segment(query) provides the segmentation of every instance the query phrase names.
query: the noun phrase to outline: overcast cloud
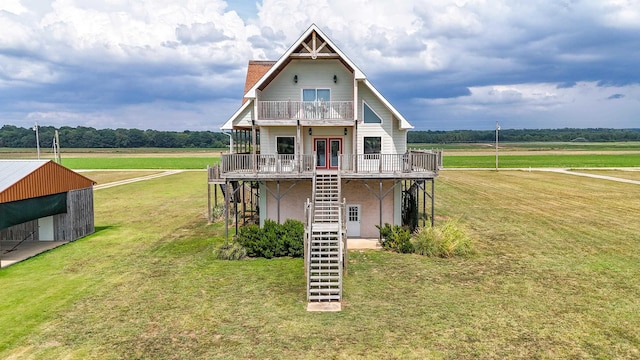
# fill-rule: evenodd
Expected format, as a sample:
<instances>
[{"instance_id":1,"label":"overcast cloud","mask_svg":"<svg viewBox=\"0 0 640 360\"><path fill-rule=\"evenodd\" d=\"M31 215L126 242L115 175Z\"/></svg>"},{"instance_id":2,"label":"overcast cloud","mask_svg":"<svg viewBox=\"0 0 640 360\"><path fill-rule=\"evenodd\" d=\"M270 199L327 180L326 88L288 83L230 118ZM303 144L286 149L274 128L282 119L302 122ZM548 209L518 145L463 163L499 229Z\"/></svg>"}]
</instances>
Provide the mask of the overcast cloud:
<instances>
[{"instance_id":1,"label":"overcast cloud","mask_svg":"<svg viewBox=\"0 0 640 360\"><path fill-rule=\"evenodd\" d=\"M248 59L276 59L314 22L363 70L374 84L418 130L491 129L498 120L503 128L640 127L640 0L546 0L526 2L501 0L403 1L371 0L266 0L260 1L176 0L1 0L0 5L0 123L31 127L35 121L48 126L89 126L97 128L132 128L166 130L216 130L240 105Z\"/></svg>"}]
</instances>

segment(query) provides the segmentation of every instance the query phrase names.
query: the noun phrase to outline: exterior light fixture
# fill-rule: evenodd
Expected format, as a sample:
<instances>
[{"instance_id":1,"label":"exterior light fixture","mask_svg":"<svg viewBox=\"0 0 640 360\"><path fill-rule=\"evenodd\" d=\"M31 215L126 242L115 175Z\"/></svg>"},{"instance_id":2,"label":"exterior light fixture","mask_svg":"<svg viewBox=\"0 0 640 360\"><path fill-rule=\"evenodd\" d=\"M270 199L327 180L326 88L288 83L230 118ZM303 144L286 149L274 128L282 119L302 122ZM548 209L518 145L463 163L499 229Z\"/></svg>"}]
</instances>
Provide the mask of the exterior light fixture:
<instances>
[{"instance_id":1,"label":"exterior light fixture","mask_svg":"<svg viewBox=\"0 0 640 360\"><path fill-rule=\"evenodd\" d=\"M312 128L309 128L308 130L308 134L311 135L312 135Z\"/></svg>"},{"instance_id":2,"label":"exterior light fixture","mask_svg":"<svg viewBox=\"0 0 640 360\"><path fill-rule=\"evenodd\" d=\"M293 79L294 83L298 83L298 75L294 75Z\"/></svg>"},{"instance_id":3,"label":"exterior light fixture","mask_svg":"<svg viewBox=\"0 0 640 360\"><path fill-rule=\"evenodd\" d=\"M344 131L344 135L346 136L348 132L348 130L345 126Z\"/></svg>"},{"instance_id":4,"label":"exterior light fixture","mask_svg":"<svg viewBox=\"0 0 640 360\"><path fill-rule=\"evenodd\" d=\"M337 83L337 79L338 80L336 75L334 75L333 78L334 83Z\"/></svg>"}]
</instances>

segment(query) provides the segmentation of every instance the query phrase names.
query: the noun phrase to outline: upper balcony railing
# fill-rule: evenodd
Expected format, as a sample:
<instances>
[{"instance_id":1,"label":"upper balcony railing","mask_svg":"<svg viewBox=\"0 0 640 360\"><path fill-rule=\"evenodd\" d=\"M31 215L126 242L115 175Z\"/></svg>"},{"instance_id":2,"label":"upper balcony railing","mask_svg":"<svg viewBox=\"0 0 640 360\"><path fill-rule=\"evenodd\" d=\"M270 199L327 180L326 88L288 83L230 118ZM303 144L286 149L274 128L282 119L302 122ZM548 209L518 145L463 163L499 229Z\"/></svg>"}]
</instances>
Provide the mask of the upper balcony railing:
<instances>
[{"instance_id":1,"label":"upper balcony railing","mask_svg":"<svg viewBox=\"0 0 640 360\"><path fill-rule=\"evenodd\" d=\"M288 119L311 120L353 120L353 101L258 101L258 119L263 120L283 120Z\"/></svg>"},{"instance_id":2,"label":"upper balcony railing","mask_svg":"<svg viewBox=\"0 0 640 360\"><path fill-rule=\"evenodd\" d=\"M404 154L363 154L341 155L340 164L340 170L344 173L367 174L416 173L435 172L442 168L442 151L410 151Z\"/></svg>"},{"instance_id":3,"label":"upper balcony railing","mask_svg":"<svg viewBox=\"0 0 640 360\"><path fill-rule=\"evenodd\" d=\"M402 154L364 154L340 155L339 162L339 171L345 175L352 175L375 176L382 175L393 176L405 174L433 174L442 168L442 151L412 151ZM250 177L258 175L263 178L296 176L311 177L315 170L315 155L311 154L304 155L248 154L222 154L220 169L216 177L223 178L228 174L233 176ZM216 175L210 172L210 181L212 175Z\"/></svg>"}]
</instances>

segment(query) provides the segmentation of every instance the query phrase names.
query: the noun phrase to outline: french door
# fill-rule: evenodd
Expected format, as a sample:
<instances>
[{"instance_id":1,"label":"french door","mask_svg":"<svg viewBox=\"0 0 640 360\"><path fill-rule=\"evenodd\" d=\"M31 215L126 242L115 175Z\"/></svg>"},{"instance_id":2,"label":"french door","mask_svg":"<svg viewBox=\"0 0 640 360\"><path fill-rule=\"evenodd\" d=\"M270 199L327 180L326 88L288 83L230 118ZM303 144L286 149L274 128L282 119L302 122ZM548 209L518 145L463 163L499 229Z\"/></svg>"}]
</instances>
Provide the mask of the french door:
<instances>
[{"instance_id":1,"label":"french door","mask_svg":"<svg viewBox=\"0 0 640 360\"><path fill-rule=\"evenodd\" d=\"M314 150L316 153L316 163L318 169L338 169L338 160L339 156L342 152L342 138L314 138Z\"/></svg>"}]
</instances>

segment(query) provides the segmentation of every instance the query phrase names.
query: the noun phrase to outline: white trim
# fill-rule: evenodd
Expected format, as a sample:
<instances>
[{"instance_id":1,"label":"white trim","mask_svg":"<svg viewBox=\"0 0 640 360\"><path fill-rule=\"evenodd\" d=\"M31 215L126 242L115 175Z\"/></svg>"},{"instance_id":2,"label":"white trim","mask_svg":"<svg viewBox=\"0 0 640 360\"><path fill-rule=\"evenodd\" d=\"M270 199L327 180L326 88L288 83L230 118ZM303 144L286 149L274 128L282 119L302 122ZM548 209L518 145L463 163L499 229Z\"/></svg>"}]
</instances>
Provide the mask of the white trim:
<instances>
[{"instance_id":1,"label":"white trim","mask_svg":"<svg viewBox=\"0 0 640 360\"><path fill-rule=\"evenodd\" d=\"M275 149L274 153L280 155L295 155L297 154L296 141L296 136L294 135L276 135L275 138ZM294 144L293 143L294 149L294 153L292 154L280 154L278 151L278 139L280 138L293 138Z\"/></svg>"},{"instance_id":2,"label":"white trim","mask_svg":"<svg viewBox=\"0 0 640 360\"><path fill-rule=\"evenodd\" d=\"M384 118L377 113L363 98L362 103L362 124L367 126L374 125L380 125L384 124ZM366 105L380 120L379 124L378 122L374 123L370 122L369 123L365 122L365 114L364 107Z\"/></svg>"},{"instance_id":3,"label":"white trim","mask_svg":"<svg viewBox=\"0 0 640 360\"><path fill-rule=\"evenodd\" d=\"M233 123L237 118L253 101L254 100L249 100L244 103L220 128L222 130L233 130Z\"/></svg>"},{"instance_id":4,"label":"white trim","mask_svg":"<svg viewBox=\"0 0 640 360\"><path fill-rule=\"evenodd\" d=\"M415 127L409 123L390 103L367 79L363 79L363 83L375 94L400 122L399 127L401 130L412 129Z\"/></svg>"},{"instance_id":5,"label":"white trim","mask_svg":"<svg viewBox=\"0 0 640 360\"><path fill-rule=\"evenodd\" d=\"M364 136L362 137L363 141L363 154L383 154L383 136L378 135L376 136ZM380 151L377 153L365 153L365 139L368 138L379 138L380 140Z\"/></svg>"},{"instance_id":6,"label":"white trim","mask_svg":"<svg viewBox=\"0 0 640 360\"><path fill-rule=\"evenodd\" d=\"M301 101L304 101L304 95L303 97L304 91L305 90L315 90L316 92L316 100L313 101L318 101L317 98L317 90L329 90L329 94L330 96L329 101L331 101L333 89L330 87L315 87L311 86L313 87L304 87L300 89L300 97Z\"/></svg>"}]
</instances>

